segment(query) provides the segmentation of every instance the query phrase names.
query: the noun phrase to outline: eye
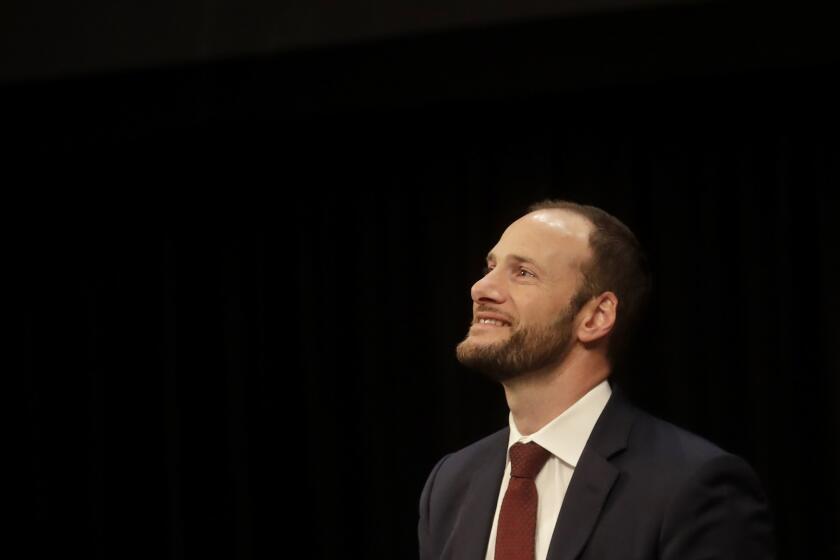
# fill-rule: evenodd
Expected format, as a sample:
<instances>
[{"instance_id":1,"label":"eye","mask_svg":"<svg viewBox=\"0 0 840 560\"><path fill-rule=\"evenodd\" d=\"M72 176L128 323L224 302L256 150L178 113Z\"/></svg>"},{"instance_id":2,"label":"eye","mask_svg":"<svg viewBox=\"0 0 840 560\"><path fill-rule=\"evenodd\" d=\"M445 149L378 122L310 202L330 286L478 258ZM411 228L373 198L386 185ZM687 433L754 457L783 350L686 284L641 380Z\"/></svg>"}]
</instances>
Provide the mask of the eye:
<instances>
[{"instance_id":1,"label":"eye","mask_svg":"<svg viewBox=\"0 0 840 560\"><path fill-rule=\"evenodd\" d=\"M524 277L536 277L533 273L526 269L522 268L521 267L518 271L518 275L523 278L523 274L524 272Z\"/></svg>"},{"instance_id":2,"label":"eye","mask_svg":"<svg viewBox=\"0 0 840 560\"><path fill-rule=\"evenodd\" d=\"M484 276L488 274L492 269L491 267L487 266L485 266L482 271L482 276Z\"/></svg>"}]
</instances>

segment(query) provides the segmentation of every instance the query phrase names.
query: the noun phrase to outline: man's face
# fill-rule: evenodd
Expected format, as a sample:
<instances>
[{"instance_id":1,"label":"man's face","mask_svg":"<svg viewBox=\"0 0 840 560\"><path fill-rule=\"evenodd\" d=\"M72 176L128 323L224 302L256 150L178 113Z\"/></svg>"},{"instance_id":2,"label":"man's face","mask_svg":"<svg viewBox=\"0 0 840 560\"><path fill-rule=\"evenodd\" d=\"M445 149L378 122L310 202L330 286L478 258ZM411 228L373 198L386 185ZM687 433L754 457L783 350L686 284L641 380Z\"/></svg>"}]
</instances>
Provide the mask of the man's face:
<instances>
[{"instance_id":1,"label":"man's face","mask_svg":"<svg viewBox=\"0 0 840 560\"><path fill-rule=\"evenodd\" d=\"M473 303L473 321L466 337L456 348L457 357L462 364L482 372L499 381L504 381L532 372L536 372L563 360L574 342L575 318L579 309L572 309L570 304L582 284L581 266L592 256L587 242L592 225L584 218L570 211L552 209L530 213L511 224L487 257L487 274L473 285L471 292Z\"/></svg>"}]
</instances>

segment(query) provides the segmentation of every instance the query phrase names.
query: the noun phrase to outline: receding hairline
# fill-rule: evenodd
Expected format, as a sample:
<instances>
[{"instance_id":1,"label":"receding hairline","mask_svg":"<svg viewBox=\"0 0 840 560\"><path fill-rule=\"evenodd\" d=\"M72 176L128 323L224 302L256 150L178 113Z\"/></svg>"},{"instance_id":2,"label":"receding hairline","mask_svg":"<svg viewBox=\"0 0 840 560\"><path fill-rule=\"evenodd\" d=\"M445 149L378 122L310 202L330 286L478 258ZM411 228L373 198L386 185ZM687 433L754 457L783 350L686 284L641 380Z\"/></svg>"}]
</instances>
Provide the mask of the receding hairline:
<instances>
[{"instance_id":1,"label":"receding hairline","mask_svg":"<svg viewBox=\"0 0 840 560\"><path fill-rule=\"evenodd\" d=\"M585 267L591 264L595 256L592 244L592 236L597 230L596 224L587 216L572 208L549 208L551 207L533 210L522 216L520 219L532 217L532 215L542 213L563 213L577 220L586 225L586 231L582 234L566 231L562 233L581 239L585 242L586 254L582 256L571 257L567 264L583 271ZM556 227L542 220L538 220L552 227Z\"/></svg>"},{"instance_id":2,"label":"receding hairline","mask_svg":"<svg viewBox=\"0 0 840 560\"><path fill-rule=\"evenodd\" d=\"M585 267L590 265L595 254L591 241L591 236L597 229L594 222L590 220L586 216L572 210L567 211L567 216L572 216L575 220L582 219L581 223L586 224L586 231L573 231L558 224L551 224L544 220L535 219L535 215L547 210L568 210L564 208L548 208L531 211L519 217L506 228L505 233L518 222L522 224L535 221L554 230L552 233L566 236L581 242L582 248L581 253L570 254L565 252L555 256L565 260L564 266L583 272ZM554 268L551 263L547 262L542 263L533 256L529 256L524 253L506 255L505 260L530 263L541 268L544 273ZM497 256L492 249L485 256L485 261L496 260Z\"/></svg>"},{"instance_id":3,"label":"receding hairline","mask_svg":"<svg viewBox=\"0 0 840 560\"><path fill-rule=\"evenodd\" d=\"M541 220L535 216L541 213L561 213L570 216L587 225L587 230L585 233L587 244L591 249L591 235L596 231L597 227L594 221L584 214L572 208L549 208L551 207L533 210L518 218L523 219L531 217L551 227L556 227L559 229L563 229L559 224L555 225L546 220ZM577 237L581 237L575 233L567 231L566 233Z\"/></svg>"}]
</instances>

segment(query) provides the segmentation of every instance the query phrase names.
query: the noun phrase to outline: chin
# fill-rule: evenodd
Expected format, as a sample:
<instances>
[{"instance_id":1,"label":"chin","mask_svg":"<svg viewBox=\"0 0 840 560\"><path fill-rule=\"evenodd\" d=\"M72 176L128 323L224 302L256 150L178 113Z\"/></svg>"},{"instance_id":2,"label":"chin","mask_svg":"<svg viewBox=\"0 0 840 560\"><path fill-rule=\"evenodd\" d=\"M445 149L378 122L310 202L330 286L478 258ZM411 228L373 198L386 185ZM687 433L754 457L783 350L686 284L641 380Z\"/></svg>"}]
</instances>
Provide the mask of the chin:
<instances>
[{"instance_id":1,"label":"chin","mask_svg":"<svg viewBox=\"0 0 840 560\"><path fill-rule=\"evenodd\" d=\"M456 346L456 352L461 360L472 362L478 355L485 355L489 352L493 353L498 352L498 348L505 343L504 341L496 340L476 340L481 337L469 336Z\"/></svg>"},{"instance_id":2,"label":"chin","mask_svg":"<svg viewBox=\"0 0 840 560\"><path fill-rule=\"evenodd\" d=\"M492 336L494 337L489 337L484 334L474 335L476 334L470 334L458 345L467 348L473 348L488 347L494 345L498 345L500 342L500 337Z\"/></svg>"}]
</instances>

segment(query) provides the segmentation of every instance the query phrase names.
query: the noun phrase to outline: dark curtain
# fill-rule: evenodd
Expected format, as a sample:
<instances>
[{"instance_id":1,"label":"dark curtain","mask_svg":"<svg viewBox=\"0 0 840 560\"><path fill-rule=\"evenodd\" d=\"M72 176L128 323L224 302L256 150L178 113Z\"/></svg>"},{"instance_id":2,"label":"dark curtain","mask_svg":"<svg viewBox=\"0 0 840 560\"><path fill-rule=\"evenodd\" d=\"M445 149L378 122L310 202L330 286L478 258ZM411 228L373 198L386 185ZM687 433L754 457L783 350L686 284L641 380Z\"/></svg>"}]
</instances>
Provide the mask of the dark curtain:
<instances>
[{"instance_id":1,"label":"dark curtain","mask_svg":"<svg viewBox=\"0 0 840 560\"><path fill-rule=\"evenodd\" d=\"M456 363L453 347L464 337L471 314L469 290L504 227L534 202L552 196L598 205L624 220L639 236L654 266L655 296L621 383L640 405L744 457L758 470L774 512L781 559L840 557L838 498L838 225L834 191L840 182L834 67L802 66L509 94L493 92L379 106L362 104L288 118L262 111L270 101L253 90L250 71L187 81L226 92L209 106L194 102L195 118L172 126L165 109L138 92L139 113L117 104L97 106L94 120L46 111L40 126L18 129L37 165L30 172L68 190L54 198L25 178L26 217L13 240L15 300L22 302L25 451L28 539L34 557L78 555L88 558L281 558L304 545L307 558L410 558L416 556L417 501L426 476L438 458L506 425L507 409L501 388ZM99 98L103 81L32 86L16 96ZM241 107L243 89L262 101L259 109ZM118 87L149 92L147 83L130 77ZM187 69L153 79L176 86ZM217 106L235 107L219 118Z\"/></svg>"}]
</instances>

